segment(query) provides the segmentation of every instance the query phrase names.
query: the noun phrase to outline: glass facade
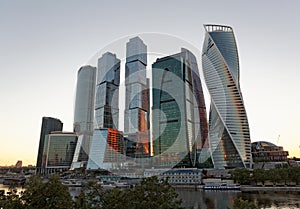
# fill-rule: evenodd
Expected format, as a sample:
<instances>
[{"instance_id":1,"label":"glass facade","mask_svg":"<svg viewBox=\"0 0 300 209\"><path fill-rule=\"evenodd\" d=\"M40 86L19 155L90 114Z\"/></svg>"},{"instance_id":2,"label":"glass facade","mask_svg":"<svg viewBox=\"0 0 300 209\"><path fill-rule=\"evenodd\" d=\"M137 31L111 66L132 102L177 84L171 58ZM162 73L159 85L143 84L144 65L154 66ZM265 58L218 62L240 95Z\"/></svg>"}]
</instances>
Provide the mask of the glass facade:
<instances>
[{"instance_id":1,"label":"glass facade","mask_svg":"<svg viewBox=\"0 0 300 209\"><path fill-rule=\"evenodd\" d=\"M158 59L152 66L153 109L152 114L153 147L156 164L158 166L166 166L170 167L179 166L195 166L197 159L196 150L203 147L207 139L207 123L204 98L197 64L195 56L186 49L182 49L181 53Z\"/></svg>"},{"instance_id":2,"label":"glass facade","mask_svg":"<svg viewBox=\"0 0 300 209\"><path fill-rule=\"evenodd\" d=\"M45 140L46 136L52 132L53 131L62 131L63 127L63 123L58 119L49 117L43 117L42 122L41 132L40 137L38 153L37 161L36 166L36 173L41 173L44 167L44 165L42 165L43 159L44 148Z\"/></svg>"},{"instance_id":3,"label":"glass facade","mask_svg":"<svg viewBox=\"0 0 300 209\"><path fill-rule=\"evenodd\" d=\"M98 73L96 93L95 108L95 116L96 122L95 127L96 129L101 128L113 128L118 129L119 111L118 105L119 99L119 94L118 90L120 82L120 60L116 58L116 55L109 52L104 54L98 60Z\"/></svg>"},{"instance_id":4,"label":"glass facade","mask_svg":"<svg viewBox=\"0 0 300 209\"><path fill-rule=\"evenodd\" d=\"M109 128L107 129L95 129L91 145L90 155L88 160L87 169L95 170L98 169L104 169L108 170L121 168L123 163L125 162L125 149L124 142L122 134L118 131L114 129Z\"/></svg>"},{"instance_id":5,"label":"glass facade","mask_svg":"<svg viewBox=\"0 0 300 209\"><path fill-rule=\"evenodd\" d=\"M205 79L211 98L211 102L209 122L209 140L213 163L215 168L221 168L250 167L252 162L249 127L239 82L239 64L237 47L233 31L231 27L218 25L205 25L206 32L202 54L202 63Z\"/></svg>"},{"instance_id":6,"label":"glass facade","mask_svg":"<svg viewBox=\"0 0 300 209\"><path fill-rule=\"evenodd\" d=\"M59 133L52 133L48 135L46 135L45 140L43 156L43 162L42 166L46 169L43 172L46 174L53 173L70 169L72 163L75 150L77 141L77 135L74 133L65 133L61 132Z\"/></svg>"},{"instance_id":7,"label":"glass facade","mask_svg":"<svg viewBox=\"0 0 300 209\"><path fill-rule=\"evenodd\" d=\"M125 106L124 121L124 133L127 137L128 153L130 153L130 156L139 157L146 157L150 155L149 138L149 131L148 133L149 125L149 81L146 76L147 54L147 47L139 37L135 37L130 39L126 46L126 55L125 74L126 96Z\"/></svg>"},{"instance_id":8,"label":"glass facade","mask_svg":"<svg viewBox=\"0 0 300 209\"><path fill-rule=\"evenodd\" d=\"M77 77L76 99L75 102L74 125L74 132L81 134L89 134L91 135L93 131L94 111L95 88L96 76L96 68L91 66L84 66L79 69Z\"/></svg>"}]
</instances>

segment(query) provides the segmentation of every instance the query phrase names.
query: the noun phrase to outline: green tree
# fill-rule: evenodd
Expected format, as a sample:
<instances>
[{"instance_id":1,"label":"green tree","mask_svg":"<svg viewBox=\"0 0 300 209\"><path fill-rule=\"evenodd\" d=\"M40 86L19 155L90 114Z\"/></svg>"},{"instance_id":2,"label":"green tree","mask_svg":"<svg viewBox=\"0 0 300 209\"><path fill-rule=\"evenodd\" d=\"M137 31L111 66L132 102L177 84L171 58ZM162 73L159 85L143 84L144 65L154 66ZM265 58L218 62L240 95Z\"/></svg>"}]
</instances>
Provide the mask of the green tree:
<instances>
[{"instance_id":1,"label":"green tree","mask_svg":"<svg viewBox=\"0 0 300 209\"><path fill-rule=\"evenodd\" d=\"M237 182L242 185L246 185L250 183L250 171L248 169L244 168L238 168L230 171L231 177L235 182Z\"/></svg>"},{"instance_id":2,"label":"green tree","mask_svg":"<svg viewBox=\"0 0 300 209\"><path fill-rule=\"evenodd\" d=\"M252 202L247 201L249 200L244 200L241 198L237 199L234 200L233 209L256 209L260 208L254 203Z\"/></svg>"},{"instance_id":3,"label":"green tree","mask_svg":"<svg viewBox=\"0 0 300 209\"><path fill-rule=\"evenodd\" d=\"M253 174L253 179L256 183L261 182L264 186L264 184L268 177L267 178L267 174L265 170L260 168L258 169L254 169Z\"/></svg>"},{"instance_id":4,"label":"green tree","mask_svg":"<svg viewBox=\"0 0 300 209\"><path fill-rule=\"evenodd\" d=\"M28 184L26 184L26 189L21 198L23 201L27 209L41 209L39 208L48 209L69 209L73 208L73 202L67 187L62 184L58 175L54 175L50 177L48 182L44 183L39 176L35 176L30 179Z\"/></svg>"},{"instance_id":5,"label":"green tree","mask_svg":"<svg viewBox=\"0 0 300 209\"><path fill-rule=\"evenodd\" d=\"M171 187L167 180L159 181L157 177L151 177L149 178L145 178L137 185L133 188L129 188L123 189L117 188L109 190L104 191L101 186L91 182L86 186L84 187L82 192L77 199L75 205L79 208L89 209L94 208L113 209L141 209L139 208L147 209L151 209L155 208L160 209L177 209L181 208L181 200L178 199L178 195L175 190L175 189Z\"/></svg>"},{"instance_id":6,"label":"green tree","mask_svg":"<svg viewBox=\"0 0 300 209\"><path fill-rule=\"evenodd\" d=\"M267 170L267 174L269 178L268 179L274 184L272 185L276 185L277 182L280 182L281 178L279 172L279 170L275 168Z\"/></svg>"},{"instance_id":7,"label":"green tree","mask_svg":"<svg viewBox=\"0 0 300 209\"><path fill-rule=\"evenodd\" d=\"M3 209L25 209L24 205L23 205L21 200L18 194L17 195L17 190L14 188L10 188L9 191L10 193L7 195L5 195L4 191L0 191L0 208Z\"/></svg>"}]
</instances>

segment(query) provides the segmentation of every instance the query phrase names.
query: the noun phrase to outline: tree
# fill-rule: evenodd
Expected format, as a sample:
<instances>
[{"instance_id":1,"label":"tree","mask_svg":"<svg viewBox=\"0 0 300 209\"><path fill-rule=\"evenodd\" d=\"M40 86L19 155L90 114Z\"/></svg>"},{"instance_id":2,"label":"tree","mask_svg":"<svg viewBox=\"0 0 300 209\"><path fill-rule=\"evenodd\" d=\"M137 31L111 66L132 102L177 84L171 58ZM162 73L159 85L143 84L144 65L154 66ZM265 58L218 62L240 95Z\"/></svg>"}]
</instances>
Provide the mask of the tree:
<instances>
[{"instance_id":1,"label":"tree","mask_svg":"<svg viewBox=\"0 0 300 209\"><path fill-rule=\"evenodd\" d=\"M242 185L249 184L250 182L250 171L248 169L244 168L238 168L230 171L231 176L234 181L239 183L240 184L244 184Z\"/></svg>"},{"instance_id":2,"label":"tree","mask_svg":"<svg viewBox=\"0 0 300 209\"><path fill-rule=\"evenodd\" d=\"M20 199L18 193L17 195L17 190L14 188L10 188L9 190L9 194L7 195L5 195L4 191L0 191L0 208L3 209L21 209L25 208Z\"/></svg>"},{"instance_id":3,"label":"tree","mask_svg":"<svg viewBox=\"0 0 300 209\"><path fill-rule=\"evenodd\" d=\"M21 198L23 201L26 209L36 209L40 208L47 209L71 209L73 206L73 202L70 194L67 187L63 185L60 181L60 176L54 175L50 177L48 182L44 183L40 177L38 176L31 177L28 184L25 185L26 189Z\"/></svg>"},{"instance_id":4,"label":"tree","mask_svg":"<svg viewBox=\"0 0 300 209\"><path fill-rule=\"evenodd\" d=\"M258 209L258 207L255 203L251 202L247 201L249 200L244 200L241 198L237 199L234 200L233 209Z\"/></svg>"},{"instance_id":5,"label":"tree","mask_svg":"<svg viewBox=\"0 0 300 209\"><path fill-rule=\"evenodd\" d=\"M256 183L261 182L262 182L263 186L264 184L267 179L266 171L264 169L258 168L260 169L254 169L253 174L253 179Z\"/></svg>"},{"instance_id":6,"label":"tree","mask_svg":"<svg viewBox=\"0 0 300 209\"><path fill-rule=\"evenodd\" d=\"M149 178L144 178L140 183L133 188L128 188L124 189L116 188L109 190L104 191L101 186L91 182L83 188L83 192L78 196L82 196L77 198L76 205L78 206L83 205L79 208L91 209L89 208L118 209L125 209L129 208L134 209L141 209L139 208L148 209L156 208L159 209L179 209L182 201L178 199L178 195L175 190L175 189L171 187L167 180L159 181L157 177L151 177ZM84 204L84 198L86 201Z\"/></svg>"}]
</instances>

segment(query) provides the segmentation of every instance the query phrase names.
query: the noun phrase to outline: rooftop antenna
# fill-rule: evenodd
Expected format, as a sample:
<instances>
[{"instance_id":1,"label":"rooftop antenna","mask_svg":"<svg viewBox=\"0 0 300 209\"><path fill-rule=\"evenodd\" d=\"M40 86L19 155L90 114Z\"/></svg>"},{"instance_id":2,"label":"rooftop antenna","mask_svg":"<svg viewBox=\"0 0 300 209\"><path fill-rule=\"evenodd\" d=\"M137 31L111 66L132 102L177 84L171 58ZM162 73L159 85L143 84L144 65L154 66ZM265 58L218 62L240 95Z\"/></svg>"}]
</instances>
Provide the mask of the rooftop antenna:
<instances>
[{"instance_id":1,"label":"rooftop antenna","mask_svg":"<svg viewBox=\"0 0 300 209\"><path fill-rule=\"evenodd\" d=\"M277 138L277 147L279 142L280 137L280 133Z\"/></svg>"}]
</instances>

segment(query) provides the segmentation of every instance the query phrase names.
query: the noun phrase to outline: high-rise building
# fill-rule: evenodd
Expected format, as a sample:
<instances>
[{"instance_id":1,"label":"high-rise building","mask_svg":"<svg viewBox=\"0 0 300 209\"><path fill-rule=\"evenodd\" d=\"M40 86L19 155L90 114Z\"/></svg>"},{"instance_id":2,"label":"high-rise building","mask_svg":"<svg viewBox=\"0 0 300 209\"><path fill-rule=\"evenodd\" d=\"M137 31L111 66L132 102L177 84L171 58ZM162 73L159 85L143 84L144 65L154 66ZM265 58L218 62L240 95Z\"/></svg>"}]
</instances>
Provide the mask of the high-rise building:
<instances>
[{"instance_id":1,"label":"high-rise building","mask_svg":"<svg viewBox=\"0 0 300 209\"><path fill-rule=\"evenodd\" d=\"M98 60L98 74L96 91L95 110L95 116L96 122L95 127L96 129L103 128L111 128L118 129L119 112L119 108L118 101L119 93L118 89L120 84L120 60L115 56L117 55L108 52L104 54Z\"/></svg>"},{"instance_id":2,"label":"high-rise building","mask_svg":"<svg viewBox=\"0 0 300 209\"><path fill-rule=\"evenodd\" d=\"M236 42L232 28L228 26L216 25L204 25L206 31L202 55L202 62L205 80L211 97L211 102L209 118L209 140L212 157L215 168L225 168L246 167L250 167L252 162L251 153L251 145L249 127L245 108L239 82L239 60Z\"/></svg>"},{"instance_id":3,"label":"high-rise building","mask_svg":"<svg viewBox=\"0 0 300 209\"><path fill-rule=\"evenodd\" d=\"M125 151L124 142L122 134L118 131L114 129L110 128L103 128L101 129L95 129L91 146L90 154L87 166L87 169L91 170L104 169L108 170L120 168L125 161Z\"/></svg>"},{"instance_id":4,"label":"high-rise building","mask_svg":"<svg viewBox=\"0 0 300 209\"><path fill-rule=\"evenodd\" d=\"M78 70L76 92L75 106L74 117L74 123L73 128L75 133L79 135L77 142L74 156L71 168L72 169L86 166L88 159L88 155L94 127L94 101L95 97L96 75L96 68L88 65L82 67Z\"/></svg>"},{"instance_id":5,"label":"high-rise building","mask_svg":"<svg viewBox=\"0 0 300 209\"><path fill-rule=\"evenodd\" d=\"M93 128L94 114L94 103L95 93L96 71L96 67L88 66L84 66L79 69L77 77L76 98L75 102L74 121L74 132L81 134L87 134L92 135L94 127Z\"/></svg>"},{"instance_id":6,"label":"high-rise building","mask_svg":"<svg viewBox=\"0 0 300 209\"><path fill-rule=\"evenodd\" d=\"M46 174L56 173L58 172L65 171L70 169L72 163L76 145L77 143L77 136L75 133L71 132L51 132L50 134L46 135L43 153L42 167L44 168L41 173Z\"/></svg>"},{"instance_id":7,"label":"high-rise building","mask_svg":"<svg viewBox=\"0 0 300 209\"><path fill-rule=\"evenodd\" d=\"M128 151L127 154L134 158L146 157L150 155L149 136L149 130L148 132L149 124L149 81L146 76L147 56L147 47L139 37L135 37L130 39L126 46L126 55L125 74L126 96L125 106L124 123L124 135L126 138Z\"/></svg>"},{"instance_id":8,"label":"high-rise building","mask_svg":"<svg viewBox=\"0 0 300 209\"><path fill-rule=\"evenodd\" d=\"M44 150L44 147L46 135L50 134L50 132L55 131L62 131L63 127L63 123L58 119L49 117L43 117L42 120L41 132L40 137L38 153L36 167L36 171L37 173L41 173L41 170L43 170L42 165L42 158Z\"/></svg>"},{"instance_id":9,"label":"high-rise building","mask_svg":"<svg viewBox=\"0 0 300 209\"><path fill-rule=\"evenodd\" d=\"M153 145L154 156L158 158L154 164L161 167L188 166L188 167L195 166L197 161L197 150L200 151L207 146L207 122L205 104L196 58L189 50L182 49L180 53L157 59L152 66L152 80L153 98L152 119Z\"/></svg>"}]
</instances>

